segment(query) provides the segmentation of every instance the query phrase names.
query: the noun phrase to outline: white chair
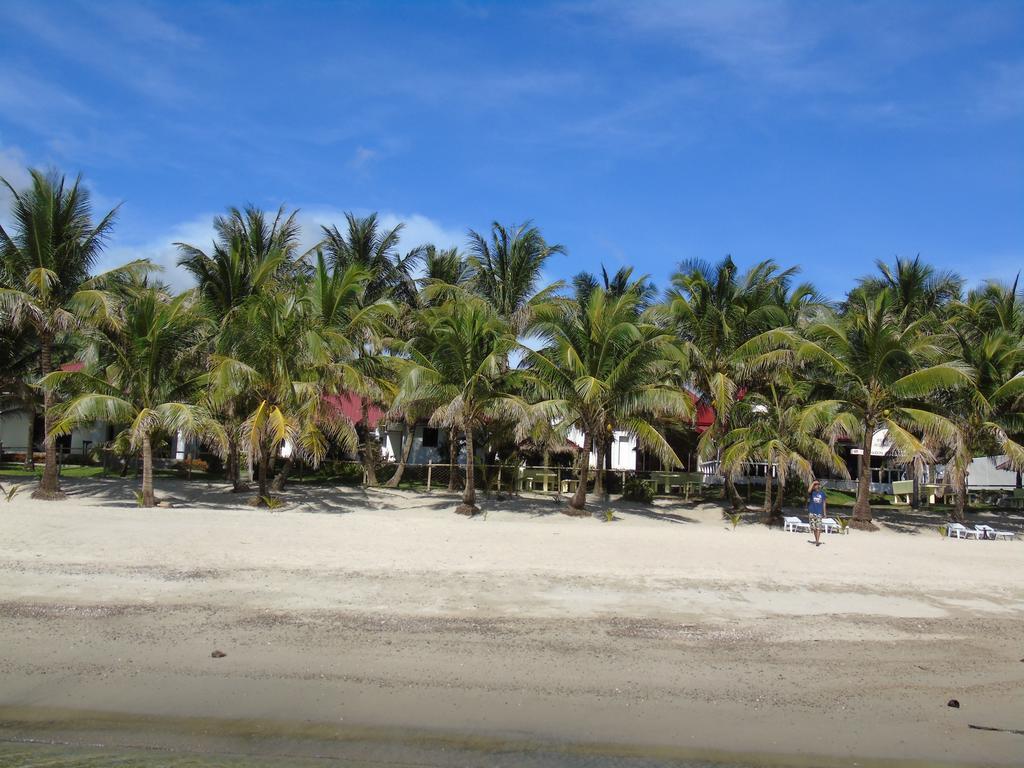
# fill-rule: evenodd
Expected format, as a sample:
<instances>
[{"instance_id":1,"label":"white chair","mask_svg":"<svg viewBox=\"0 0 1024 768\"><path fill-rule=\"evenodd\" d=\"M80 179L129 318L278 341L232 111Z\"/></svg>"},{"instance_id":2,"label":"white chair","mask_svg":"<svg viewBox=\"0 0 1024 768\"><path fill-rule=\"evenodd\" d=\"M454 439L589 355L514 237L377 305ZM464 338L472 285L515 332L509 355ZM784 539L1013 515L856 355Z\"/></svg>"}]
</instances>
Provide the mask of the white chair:
<instances>
[{"instance_id":1,"label":"white chair","mask_svg":"<svg viewBox=\"0 0 1024 768\"><path fill-rule=\"evenodd\" d=\"M982 535L980 531L969 529L959 523L949 523L947 526L947 536L960 539L973 538L977 540L981 539Z\"/></svg>"},{"instance_id":2,"label":"white chair","mask_svg":"<svg viewBox=\"0 0 1024 768\"><path fill-rule=\"evenodd\" d=\"M975 530L979 533L982 538L997 540L1001 538L1007 540L1013 540L1016 536L1014 532L1006 531L998 531L987 525L975 525Z\"/></svg>"},{"instance_id":3,"label":"white chair","mask_svg":"<svg viewBox=\"0 0 1024 768\"><path fill-rule=\"evenodd\" d=\"M784 518L784 531L798 532L803 531L810 531L810 523L802 522L799 517L792 516L788 516Z\"/></svg>"},{"instance_id":4,"label":"white chair","mask_svg":"<svg viewBox=\"0 0 1024 768\"><path fill-rule=\"evenodd\" d=\"M825 533L841 533L841 527L836 519L830 518L823 518L822 522L822 526Z\"/></svg>"}]
</instances>

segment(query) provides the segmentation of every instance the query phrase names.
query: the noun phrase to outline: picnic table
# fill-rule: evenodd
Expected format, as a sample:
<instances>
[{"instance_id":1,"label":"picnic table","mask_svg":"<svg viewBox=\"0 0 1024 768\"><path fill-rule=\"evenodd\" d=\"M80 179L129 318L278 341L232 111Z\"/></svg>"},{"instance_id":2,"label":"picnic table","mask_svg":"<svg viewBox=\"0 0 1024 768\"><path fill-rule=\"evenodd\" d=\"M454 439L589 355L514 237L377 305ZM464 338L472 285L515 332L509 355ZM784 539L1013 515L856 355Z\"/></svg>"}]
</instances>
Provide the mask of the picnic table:
<instances>
[{"instance_id":1,"label":"picnic table","mask_svg":"<svg viewBox=\"0 0 1024 768\"><path fill-rule=\"evenodd\" d=\"M656 493L660 484L663 488L663 492L667 494L671 493L671 488L678 488L682 491L688 488L689 485L699 483L699 480L694 478L693 474L684 472L662 471L651 471L651 480L655 486Z\"/></svg>"},{"instance_id":2,"label":"picnic table","mask_svg":"<svg viewBox=\"0 0 1024 768\"><path fill-rule=\"evenodd\" d=\"M927 500L928 504L934 505L938 499L944 500L950 491L949 486L943 484L932 483L919 485L919 494ZM899 504L904 499L901 503L910 504L912 500L914 480L899 480L892 482L892 491L895 504Z\"/></svg>"},{"instance_id":3,"label":"picnic table","mask_svg":"<svg viewBox=\"0 0 1024 768\"><path fill-rule=\"evenodd\" d=\"M520 490L536 490L538 485L541 485L543 492L548 492L549 488L554 488L558 480L558 474L554 472L531 470L525 470L521 478Z\"/></svg>"}]
</instances>

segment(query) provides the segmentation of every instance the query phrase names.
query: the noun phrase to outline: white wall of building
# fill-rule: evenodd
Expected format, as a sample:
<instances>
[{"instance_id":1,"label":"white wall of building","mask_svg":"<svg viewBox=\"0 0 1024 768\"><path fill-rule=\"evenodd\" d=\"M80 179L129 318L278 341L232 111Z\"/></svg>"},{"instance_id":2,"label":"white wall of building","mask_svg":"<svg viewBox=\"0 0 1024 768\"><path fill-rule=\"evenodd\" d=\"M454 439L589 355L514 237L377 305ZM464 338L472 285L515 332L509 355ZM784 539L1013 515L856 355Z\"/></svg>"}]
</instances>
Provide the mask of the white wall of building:
<instances>
[{"instance_id":1,"label":"white wall of building","mask_svg":"<svg viewBox=\"0 0 1024 768\"><path fill-rule=\"evenodd\" d=\"M441 428L431 432L429 427L421 424L415 426L412 432L413 445L407 462L411 465L434 463L447 463L449 459L447 443L447 430ZM386 437L382 442L382 452L386 460L396 462L400 460L404 442L409 434L404 424L392 424L387 427ZM434 438L436 433L436 441L434 445L424 445L425 432L428 438ZM460 450L457 463L464 463L464 451Z\"/></svg>"},{"instance_id":2,"label":"white wall of building","mask_svg":"<svg viewBox=\"0 0 1024 768\"><path fill-rule=\"evenodd\" d=\"M0 441L3 445L5 451L24 451L28 439L29 421L30 417L27 411L8 411L0 415Z\"/></svg>"},{"instance_id":3,"label":"white wall of building","mask_svg":"<svg viewBox=\"0 0 1024 768\"><path fill-rule=\"evenodd\" d=\"M5 451L24 452L27 447L30 414L26 411L9 411L0 415L0 440L3 444ZM70 451L74 454L82 454L83 444L89 443L88 447L90 451L104 444L107 438L107 427L105 423L94 424L73 429L70 438ZM35 435L36 443L41 446L43 437L41 432Z\"/></svg>"},{"instance_id":4,"label":"white wall of building","mask_svg":"<svg viewBox=\"0 0 1024 768\"><path fill-rule=\"evenodd\" d=\"M616 470L635 471L637 462L637 443L636 438L624 431L614 431L612 436L611 451L611 469ZM570 429L567 436L570 441L580 446L584 444L584 437L581 431L574 429ZM592 450L590 456L590 468L597 468L598 460L596 450Z\"/></svg>"},{"instance_id":5,"label":"white wall of building","mask_svg":"<svg viewBox=\"0 0 1024 768\"><path fill-rule=\"evenodd\" d=\"M1006 461L1008 457L1004 456L977 457L972 461L968 470L968 487L982 489L986 487L1005 488L1014 488L1016 483L1016 472L998 469L998 465Z\"/></svg>"}]
</instances>

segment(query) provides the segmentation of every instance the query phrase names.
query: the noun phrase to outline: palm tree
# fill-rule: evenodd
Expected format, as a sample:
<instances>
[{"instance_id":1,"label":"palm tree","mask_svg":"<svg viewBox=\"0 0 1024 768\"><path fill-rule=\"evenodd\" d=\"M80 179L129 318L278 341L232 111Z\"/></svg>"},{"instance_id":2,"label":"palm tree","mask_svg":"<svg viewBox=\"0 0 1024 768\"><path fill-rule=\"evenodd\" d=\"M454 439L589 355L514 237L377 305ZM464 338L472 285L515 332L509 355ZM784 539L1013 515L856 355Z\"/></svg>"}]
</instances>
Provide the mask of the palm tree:
<instances>
[{"instance_id":1,"label":"palm tree","mask_svg":"<svg viewBox=\"0 0 1024 768\"><path fill-rule=\"evenodd\" d=\"M455 248L440 248L429 244L416 250L423 266L422 273L414 282L416 290L413 300L403 306L405 318L401 332L407 338L413 338L419 331L420 310L439 306L463 296L467 293L473 273L465 257ZM388 414L392 418L400 419L404 424L402 445L395 471L385 484L388 487L398 487L404 474L413 446L417 420L429 417L429 412L416 411L416 405L407 401L402 406L397 399L401 389L395 389ZM448 429L449 439L449 491L455 491L458 478L456 470L458 438L458 431L454 426ZM395 367L396 380L401 378L402 358L396 357L391 359ZM394 351L401 353L400 347Z\"/></svg>"},{"instance_id":2,"label":"palm tree","mask_svg":"<svg viewBox=\"0 0 1024 768\"><path fill-rule=\"evenodd\" d=\"M551 245L546 242L539 229L528 222L522 225L507 227L495 221L491 227L490 240L473 230L469 230L470 244L469 264L474 274L474 291L491 305L501 318L506 321L518 336L528 332L536 309L553 298L561 283L541 287L542 271L547 259L554 255L566 253L562 245Z\"/></svg>"},{"instance_id":3,"label":"palm tree","mask_svg":"<svg viewBox=\"0 0 1024 768\"><path fill-rule=\"evenodd\" d=\"M186 292L170 300L162 291L151 287L143 289L128 299L124 308L125 320L123 328L91 330L87 336L96 349L94 355L100 362L96 371L53 371L42 380L43 391L63 390L75 394L69 401L54 408L57 418L52 428L54 435L68 434L75 426L100 422L129 425L126 431L133 451L141 451L143 463L141 506L154 507L152 442L156 434L182 434L186 439L210 432L210 418L207 410L195 402L206 379L199 362L200 330L192 296Z\"/></svg>"},{"instance_id":4,"label":"palm tree","mask_svg":"<svg viewBox=\"0 0 1024 768\"><path fill-rule=\"evenodd\" d=\"M464 298L460 300L423 310L421 329L406 347L408 359L397 401L397 406L408 412L429 412L431 425L460 429L465 436L466 452L465 486L461 504L455 510L458 514L473 515L477 513L474 476L474 433L489 420L511 419L524 424L528 409L524 401L516 395L520 373L506 368L508 356L518 345L506 323L482 299Z\"/></svg>"},{"instance_id":5,"label":"palm tree","mask_svg":"<svg viewBox=\"0 0 1024 768\"><path fill-rule=\"evenodd\" d=\"M232 351L223 347L232 335L225 332L230 324L238 322L240 308L249 297L273 288L284 277L294 272L293 261L298 244L299 232L295 220L296 212L286 215L282 205L271 222L264 212L248 205L244 210L229 208L227 216L218 216L213 220L217 237L209 253L187 243L176 243L179 253L178 264L195 278L206 315L213 320L217 329L210 339L213 351L230 356ZM227 439L227 475L235 492L246 490L242 482L239 449L241 422L237 414L245 406L236 397L223 402L220 415Z\"/></svg>"},{"instance_id":6,"label":"palm tree","mask_svg":"<svg viewBox=\"0 0 1024 768\"><path fill-rule=\"evenodd\" d=\"M764 462L766 466L765 484L764 515L769 522L780 516L786 490L787 478L791 472L809 485L814 479L816 467L849 478L845 464L836 452L831 441L825 437L830 414L825 410L809 408L812 382L797 380L787 372L768 384L764 393L752 393L736 405L735 424L723 441L723 472L738 475L750 462ZM773 498L774 474L778 479L778 494Z\"/></svg>"},{"instance_id":7,"label":"palm tree","mask_svg":"<svg viewBox=\"0 0 1024 768\"><path fill-rule=\"evenodd\" d=\"M590 298L595 290L602 288L607 298L616 299L630 293L633 297L633 312L635 320L639 320L641 314L651 306L657 295L657 289L648 279L646 275L634 279L632 267L622 267L610 276L602 264L600 279L593 274L585 271L579 273L573 277L572 282L575 300L581 311L585 311ZM610 447L614 431L613 418L609 418L603 428L594 434L594 447L596 459L594 494L599 497L604 495L606 475L610 467L611 453Z\"/></svg>"},{"instance_id":8,"label":"palm tree","mask_svg":"<svg viewBox=\"0 0 1024 768\"><path fill-rule=\"evenodd\" d=\"M149 269L148 262L138 261L96 277L89 275L111 230L117 209L110 210L98 223L93 223L89 191L81 185L81 176L68 186L63 176L31 170L31 187L20 192L4 179L0 179L12 194L13 230L9 232L0 227L0 318L16 329L26 325L33 330L39 347L40 373L44 378L55 369L54 350L60 338L79 325L84 316L97 324L114 324L117 316L114 298L107 290L119 277ZM45 499L63 499L59 484L52 412L55 404L52 391L44 391L45 465L42 480L32 496Z\"/></svg>"},{"instance_id":9,"label":"palm tree","mask_svg":"<svg viewBox=\"0 0 1024 768\"><path fill-rule=\"evenodd\" d=\"M733 409L743 394L762 381L764 370L763 356L770 348L791 344L792 332L788 310L781 305L795 269L780 271L772 261L761 261L741 276L730 256L715 265L700 261L686 261L672 278L673 288L668 292L667 301L687 363L690 383L700 403L714 410L714 422L702 433L698 446L699 455L706 460L719 454L724 440L733 427ZM730 473L724 473L724 490L735 511L746 507Z\"/></svg>"},{"instance_id":10,"label":"palm tree","mask_svg":"<svg viewBox=\"0 0 1024 768\"><path fill-rule=\"evenodd\" d=\"M392 302L381 299L371 303L365 302L365 293L372 276L367 270L356 264L346 266L336 263L329 269L322 253L318 251L311 279L305 287L308 326L303 344L319 367L318 374L322 378L325 392L352 394L367 398L380 399L385 396L382 387L392 387L394 362L383 355L369 354L366 349L368 339L373 347L389 321L397 312ZM342 415L336 413L333 429L345 431L345 445L355 445L355 432ZM281 491L293 460L290 456L284 467L274 480L274 491Z\"/></svg>"},{"instance_id":11,"label":"palm tree","mask_svg":"<svg viewBox=\"0 0 1024 768\"><path fill-rule=\"evenodd\" d=\"M472 294L475 272L469 260L455 248L440 249L433 245L427 245L422 249L423 273L417 281L419 290L416 305L420 309L438 306ZM401 416L407 425L408 440L404 440L398 468L387 484L392 487L398 487L411 451L416 420L430 414L404 412L393 404L392 412ZM452 426L447 429L449 458L448 491L456 491L459 479L456 469L459 450L459 432L457 427ZM418 313L409 313L413 323L418 322ZM414 328L409 337L417 335Z\"/></svg>"},{"instance_id":12,"label":"palm tree","mask_svg":"<svg viewBox=\"0 0 1024 768\"><path fill-rule=\"evenodd\" d=\"M936 270L932 265L922 262L919 255L912 259L898 258L893 266L881 260L875 262L880 275L863 278L852 294L870 297L881 291L885 291L891 294L893 309L907 321L915 321L927 316L940 317L953 302L960 298L962 278L954 272Z\"/></svg>"},{"instance_id":13,"label":"palm tree","mask_svg":"<svg viewBox=\"0 0 1024 768\"><path fill-rule=\"evenodd\" d=\"M900 456L908 462L918 455L930 461L935 457L928 445L953 445L958 432L952 420L940 413L938 394L972 385L972 372L960 362L948 362L950 355L937 336L927 332L928 319L908 323L890 291L883 291L872 298L855 292L849 299L843 315L811 325L800 348L801 358L817 366L818 399L810 408L812 415L835 414L831 434L857 441L861 451L857 495L853 518L861 527L872 528L870 501L870 463L872 439L876 431L885 427Z\"/></svg>"},{"instance_id":14,"label":"palm tree","mask_svg":"<svg viewBox=\"0 0 1024 768\"><path fill-rule=\"evenodd\" d=\"M396 293L406 290L410 283L410 275L419 253L415 251L403 258L397 250L403 225L399 224L389 229L382 227L376 213L360 218L351 213L345 213L347 228L341 232L336 225L322 227L323 238L321 244L331 266L343 268L358 266L367 271L370 276L365 293L366 302L372 303L382 299L393 300Z\"/></svg>"},{"instance_id":15,"label":"palm tree","mask_svg":"<svg viewBox=\"0 0 1024 768\"><path fill-rule=\"evenodd\" d=\"M623 429L635 436L641 445L655 452L664 462L679 466L680 461L653 422L659 418L693 419L692 401L673 378L680 365L673 335L651 318L637 315L640 292L632 289L616 297L597 286L580 302L553 304L537 313L535 331L545 341L542 350L529 352L526 359L539 400L535 412L566 429L576 428L583 436L579 485L565 513L585 514L590 453L598 436L603 436L610 427Z\"/></svg>"},{"instance_id":16,"label":"palm tree","mask_svg":"<svg viewBox=\"0 0 1024 768\"><path fill-rule=\"evenodd\" d=\"M1024 344L1020 332L1024 324L1024 310L1017 297L1016 282L1011 287L990 283L971 293L966 301L953 309L953 322L948 326L962 360L975 374L974 387L949 394L946 411L960 431L949 462L956 496L954 518L963 520L967 491L967 471L977 451L982 450L1006 454L1010 466L1019 473L1024 467L1024 449L1019 436L1024 435Z\"/></svg>"},{"instance_id":17,"label":"palm tree","mask_svg":"<svg viewBox=\"0 0 1024 768\"><path fill-rule=\"evenodd\" d=\"M257 468L259 488L254 504L265 505L270 494L269 477L271 459L282 445L289 444L295 453L315 466L322 460L332 440L349 449L354 446L355 436L349 421L324 398L337 392L339 383L333 377L339 372L333 364L330 337L325 335L311 306L311 297L290 288L276 292L254 294L240 308L239 321L224 330L228 337L224 346L231 354L213 354L210 378L210 400L218 405L246 393L251 407L243 422L242 447L247 450L249 466Z\"/></svg>"},{"instance_id":18,"label":"palm tree","mask_svg":"<svg viewBox=\"0 0 1024 768\"><path fill-rule=\"evenodd\" d=\"M585 303L591 292L601 286L609 296L618 297L628 292L635 292L638 296L637 309L638 313L643 311L652 305L657 295L657 287L644 276L634 280L632 267L621 267L611 276L602 264L600 279L592 273L585 271L578 272L572 279L573 292L577 301Z\"/></svg>"},{"instance_id":19,"label":"palm tree","mask_svg":"<svg viewBox=\"0 0 1024 768\"><path fill-rule=\"evenodd\" d=\"M323 237L322 246L332 267L338 269L357 266L365 270L369 277L362 300L368 305L385 301L412 308L415 304L416 290L412 272L420 257L420 249L415 249L403 257L399 252L398 246L403 225L399 224L389 229L382 227L376 213L362 218L346 212L346 228L343 233L336 225L322 227ZM369 425L369 408L372 403L384 404L383 392L390 384L386 377L376 381L376 387L367 387L360 396L361 418L357 428L360 456L367 485L377 485L376 468L380 450L378 442ZM368 338L362 347L362 354L372 358L378 357L383 348L392 343L379 336L375 345ZM395 313L393 336L401 335L396 324L407 317L401 313Z\"/></svg>"}]
</instances>

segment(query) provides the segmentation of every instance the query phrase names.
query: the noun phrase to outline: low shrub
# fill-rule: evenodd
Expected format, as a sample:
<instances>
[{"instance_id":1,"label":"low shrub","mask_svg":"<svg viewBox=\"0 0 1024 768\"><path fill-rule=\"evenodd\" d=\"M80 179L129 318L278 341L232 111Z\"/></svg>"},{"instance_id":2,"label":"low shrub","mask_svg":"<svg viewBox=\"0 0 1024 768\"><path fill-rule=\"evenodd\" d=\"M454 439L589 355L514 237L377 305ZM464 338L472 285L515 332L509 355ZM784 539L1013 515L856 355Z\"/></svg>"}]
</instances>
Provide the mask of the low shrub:
<instances>
[{"instance_id":1,"label":"low shrub","mask_svg":"<svg viewBox=\"0 0 1024 768\"><path fill-rule=\"evenodd\" d=\"M360 463L348 461L334 461L327 467L330 478L340 484L351 485L357 485L363 483L363 469Z\"/></svg>"},{"instance_id":2,"label":"low shrub","mask_svg":"<svg viewBox=\"0 0 1024 768\"><path fill-rule=\"evenodd\" d=\"M638 478L634 477L630 477L626 481L623 487L623 492L622 496L624 500L638 502L646 504L652 504L654 499L654 492L652 488L649 484Z\"/></svg>"},{"instance_id":3,"label":"low shrub","mask_svg":"<svg viewBox=\"0 0 1024 768\"><path fill-rule=\"evenodd\" d=\"M185 476L189 471L207 473L209 470L209 465L206 460L199 458L188 458L178 461L172 465L172 469L176 470L180 476Z\"/></svg>"}]
</instances>

